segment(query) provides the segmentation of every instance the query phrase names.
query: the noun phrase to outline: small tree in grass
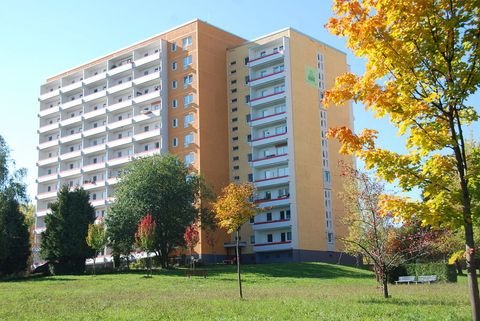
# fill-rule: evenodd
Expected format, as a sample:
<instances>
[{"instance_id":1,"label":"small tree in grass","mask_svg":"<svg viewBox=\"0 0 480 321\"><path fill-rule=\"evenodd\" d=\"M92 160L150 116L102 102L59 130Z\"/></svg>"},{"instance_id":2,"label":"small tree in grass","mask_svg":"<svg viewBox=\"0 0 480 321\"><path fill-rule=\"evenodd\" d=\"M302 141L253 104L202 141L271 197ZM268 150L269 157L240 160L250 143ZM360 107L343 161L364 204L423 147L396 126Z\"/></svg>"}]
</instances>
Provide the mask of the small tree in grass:
<instances>
[{"instance_id":1,"label":"small tree in grass","mask_svg":"<svg viewBox=\"0 0 480 321\"><path fill-rule=\"evenodd\" d=\"M94 250L93 263L93 274L96 275L96 258L105 246L107 242L104 223L98 220L96 224L89 224L88 229L88 235L87 233L86 241L89 247Z\"/></svg>"},{"instance_id":2,"label":"small tree in grass","mask_svg":"<svg viewBox=\"0 0 480 321\"><path fill-rule=\"evenodd\" d=\"M243 298L241 278L240 267L239 242L240 237L239 233L241 226L249 220L256 212L256 205L252 202L254 190L252 185L247 183L239 184L231 183L223 189L221 194L217 199L213 206L220 227L225 228L230 234L234 232L236 233L236 256L239 290L240 298Z\"/></svg>"},{"instance_id":3,"label":"small tree in grass","mask_svg":"<svg viewBox=\"0 0 480 321\"><path fill-rule=\"evenodd\" d=\"M143 217L138 225L137 230L135 237L136 241L136 245L141 249L146 252L147 256L148 275L146 276L152 277L152 272L151 259L149 255L150 252L154 251L155 247L156 227L156 223L150 214Z\"/></svg>"},{"instance_id":4,"label":"small tree in grass","mask_svg":"<svg viewBox=\"0 0 480 321\"><path fill-rule=\"evenodd\" d=\"M194 271L195 267L195 262L193 256L193 249L198 243L200 239L199 235L198 226L194 223L187 227L184 234L184 238L186 245L190 251L191 262L191 266Z\"/></svg>"}]
</instances>

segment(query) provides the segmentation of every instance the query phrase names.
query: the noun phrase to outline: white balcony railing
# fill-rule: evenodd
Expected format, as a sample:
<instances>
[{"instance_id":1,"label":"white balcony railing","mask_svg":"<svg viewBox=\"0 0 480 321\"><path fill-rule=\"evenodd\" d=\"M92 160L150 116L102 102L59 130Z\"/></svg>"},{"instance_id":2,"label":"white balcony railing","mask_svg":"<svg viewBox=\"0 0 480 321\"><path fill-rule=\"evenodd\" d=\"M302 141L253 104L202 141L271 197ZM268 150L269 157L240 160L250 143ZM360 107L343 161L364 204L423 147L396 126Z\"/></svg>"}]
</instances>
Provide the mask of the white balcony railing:
<instances>
[{"instance_id":1,"label":"white balcony railing","mask_svg":"<svg viewBox=\"0 0 480 321\"><path fill-rule=\"evenodd\" d=\"M293 245L291 241L286 241L284 242L277 242L263 243L255 244L254 246L255 252L277 251L284 250L292 249Z\"/></svg>"}]
</instances>

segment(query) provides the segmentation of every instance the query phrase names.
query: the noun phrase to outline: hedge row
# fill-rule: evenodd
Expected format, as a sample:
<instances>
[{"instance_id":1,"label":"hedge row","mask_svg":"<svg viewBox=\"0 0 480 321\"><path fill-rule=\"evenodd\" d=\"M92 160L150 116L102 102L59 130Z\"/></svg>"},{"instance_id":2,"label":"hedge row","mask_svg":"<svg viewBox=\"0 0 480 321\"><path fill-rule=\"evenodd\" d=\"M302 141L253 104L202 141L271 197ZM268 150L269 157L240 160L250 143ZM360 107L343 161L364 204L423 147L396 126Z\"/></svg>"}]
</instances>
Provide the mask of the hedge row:
<instances>
[{"instance_id":1,"label":"hedge row","mask_svg":"<svg viewBox=\"0 0 480 321\"><path fill-rule=\"evenodd\" d=\"M454 265L450 265L443 263L414 263L410 264L405 264L398 267L391 272L389 276L389 281L392 282L397 281L399 276L415 276L436 275L439 282L457 282L457 275L456 270Z\"/></svg>"}]
</instances>

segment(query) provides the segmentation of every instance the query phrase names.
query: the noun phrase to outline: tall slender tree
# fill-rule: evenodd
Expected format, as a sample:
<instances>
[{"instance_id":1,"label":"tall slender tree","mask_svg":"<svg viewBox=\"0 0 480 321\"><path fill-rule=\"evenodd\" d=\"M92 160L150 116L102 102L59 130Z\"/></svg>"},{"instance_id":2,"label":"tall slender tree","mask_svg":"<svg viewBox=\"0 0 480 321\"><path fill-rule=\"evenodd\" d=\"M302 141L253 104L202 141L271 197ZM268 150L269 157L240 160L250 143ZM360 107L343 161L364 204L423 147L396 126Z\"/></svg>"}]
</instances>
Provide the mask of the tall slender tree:
<instances>
[{"instance_id":1,"label":"tall slender tree","mask_svg":"<svg viewBox=\"0 0 480 321\"><path fill-rule=\"evenodd\" d=\"M93 206L89 203L89 193L81 188L75 188L72 192L66 184L59 191L57 195L57 201L50 205L51 213L45 217L46 230L42 235L41 250L40 254L45 260L56 262L55 267L55 273L62 274L83 273L85 268L85 260L93 255L93 251L88 245L86 239L88 232L88 226L95 220L95 214Z\"/></svg>"},{"instance_id":2,"label":"tall slender tree","mask_svg":"<svg viewBox=\"0 0 480 321\"><path fill-rule=\"evenodd\" d=\"M342 104L349 100L361 102L378 116L387 116L391 123L398 128L399 133L405 135L408 153L402 154L380 148L375 143L376 131L368 130L356 136L349 128L336 128L331 134L342 142L342 151L354 154L365 162L367 168L375 168L379 176L390 182L397 182L400 187L407 191L417 187L422 191L423 201L417 202L397 197L385 198L384 204L386 209L407 217L413 212L421 214L424 223L440 225L446 222L463 225L467 262L468 284L473 320L480 321L480 299L474 259L476 248L474 241L473 226L476 214L472 209L472 181L479 181L468 164L465 135L466 126L478 120L478 112L468 100L480 88L480 7L477 0L424 0L402 1L376 0L334 0L334 15L326 25L333 34L347 37L347 45L356 55L366 59L366 70L362 76L349 73L337 78L334 88L325 94L325 104L333 103ZM460 194L452 190L452 182L458 182Z\"/></svg>"},{"instance_id":3,"label":"tall slender tree","mask_svg":"<svg viewBox=\"0 0 480 321\"><path fill-rule=\"evenodd\" d=\"M28 227L25 220L25 216L21 212L20 207L27 202L25 185L23 181L26 171L22 169L12 171L11 168L15 165L13 161L10 157L10 151L4 139L0 135L0 275L20 273L24 272L27 268L28 260L30 256L30 247Z\"/></svg>"},{"instance_id":4,"label":"tall slender tree","mask_svg":"<svg viewBox=\"0 0 480 321\"><path fill-rule=\"evenodd\" d=\"M97 221L94 223L88 225L88 231L86 241L89 247L94 251L93 256L93 274L96 275L96 258L104 248L107 242L105 228L103 221Z\"/></svg>"},{"instance_id":5,"label":"tall slender tree","mask_svg":"<svg viewBox=\"0 0 480 321\"><path fill-rule=\"evenodd\" d=\"M237 272L240 298L243 298L242 284L241 279L239 243L240 237L240 229L243 224L249 221L250 218L256 214L257 208L253 201L254 187L250 184L246 183L242 184L237 184L231 183L223 189L221 194L217 199L213 206L219 226L226 229L229 234L235 233L236 237L236 254Z\"/></svg>"}]
</instances>

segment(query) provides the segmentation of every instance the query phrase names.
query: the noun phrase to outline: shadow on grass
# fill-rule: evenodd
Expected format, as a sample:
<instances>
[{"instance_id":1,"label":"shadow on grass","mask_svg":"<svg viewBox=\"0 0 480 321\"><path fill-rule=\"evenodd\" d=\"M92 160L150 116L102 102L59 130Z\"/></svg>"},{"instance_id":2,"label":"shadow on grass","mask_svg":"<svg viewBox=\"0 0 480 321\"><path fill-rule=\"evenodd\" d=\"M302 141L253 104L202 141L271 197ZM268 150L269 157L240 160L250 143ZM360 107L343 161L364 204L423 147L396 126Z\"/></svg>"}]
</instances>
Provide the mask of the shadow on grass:
<instances>
[{"instance_id":1,"label":"shadow on grass","mask_svg":"<svg viewBox=\"0 0 480 321\"><path fill-rule=\"evenodd\" d=\"M411 300L407 300L393 297L387 299L383 298L373 298L356 301L362 304L376 304L385 305L408 306L426 306L430 305L435 306L447 306L458 307L458 302L447 302L444 300L426 299L412 298Z\"/></svg>"},{"instance_id":2,"label":"shadow on grass","mask_svg":"<svg viewBox=\"0 0 480 321\"><path fill-rule=\"evenodd\" d=\"M16 277L5 279L0 279L0 283L15 282L41 282L70 281L75 281L79 279L75 278L68 278L60 276L50 277L52 276L45 276L41 274L36 274L34 275L27 276L21 277Z\"/></svg>"},{"instance_id":3,"label":"shadow on grass","mask_svg":"<svg viewBox=\"0 0 480 321\"><path fill-rule=\"evenodd\" d=\"M241 265L242 274L248 278L249 275L256 275L262 277L283 278L307 278L326 279L343 278L366 279L372 279L372 273L367 271L338 265L317 263L280 263L276 264ZM232 279L226 275L236 276L236 265L222 265L212 265L197 267L198 270L208 270L208 277L213 277L216 279ZM177 268L173 269L154 270L152 275L173 276L185 276L187 268ZM146 270L132 270L125 273L142 275L146 273Z\"/></svg>"}]
</instances>

